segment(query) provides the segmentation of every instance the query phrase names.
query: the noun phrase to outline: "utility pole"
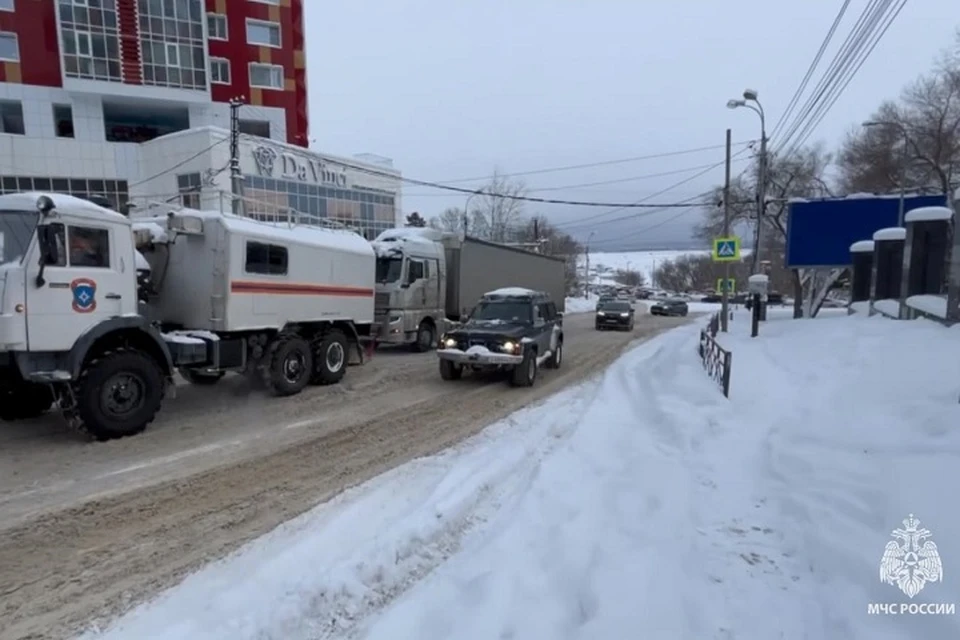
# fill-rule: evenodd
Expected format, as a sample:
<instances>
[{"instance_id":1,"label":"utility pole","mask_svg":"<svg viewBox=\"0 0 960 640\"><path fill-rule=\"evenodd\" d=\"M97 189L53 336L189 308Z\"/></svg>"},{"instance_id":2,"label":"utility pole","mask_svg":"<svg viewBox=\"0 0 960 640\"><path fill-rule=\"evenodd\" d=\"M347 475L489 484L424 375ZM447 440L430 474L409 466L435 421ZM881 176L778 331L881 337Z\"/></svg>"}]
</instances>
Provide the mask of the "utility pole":
<instances>
[{"instance_id":1,"label":"utility pole","mask_svg":"<svg viewBox=\"0 0 960 640\"><path fill-rule=\"evenodd\" d=\"M732 131L728 128L726 131L726 148L725 179L723 195L724 218L723 223L723 237L727 238L730 234L730 203L731 163ZM721 322L720 323L722 332L728 332L729 296L730 262L724 262L724 282L722 292Z\"/></svg>"},{"instance_id":2,"label":"utility pole","mask_svg":"<svg viewBox=\"0 0 960 640\"><path fill-rule=\"evenodd\" d=\"M535 252L540 253L540 241L539 224L539 220L534 216L533 223L534 241L535 245L534 250Z\"/></svg>"},{"instance_id":3,"label":"utility pole","mask_svg":"<svg viewBox=\"0 0 960 640\"><path fill-rule=\"evenodd\" d=\"M757 189L758 205L757 211L758 213L757 226L754 243L754 248L752 260L752 273L759 273L761 247L762 245L762 236L766 205L766 189L768 165L767 152L767 140L765 128L762 131L759 165L758 185Z\"/></svg>"},{"instance_id":4,"label":"utility pole","mask_svg":"<svg viewBox=\"0 0 960 640\"><path fill-rule=\"evenodd\" d=\"M229 104L230 108L230 168L232 199L232 212L236 215L243 215L242 197L243 193L243 181L240 162L239 149L240 124L239 114L243 101L242 97L232 98Z\"/></svg>"}]
</instances>

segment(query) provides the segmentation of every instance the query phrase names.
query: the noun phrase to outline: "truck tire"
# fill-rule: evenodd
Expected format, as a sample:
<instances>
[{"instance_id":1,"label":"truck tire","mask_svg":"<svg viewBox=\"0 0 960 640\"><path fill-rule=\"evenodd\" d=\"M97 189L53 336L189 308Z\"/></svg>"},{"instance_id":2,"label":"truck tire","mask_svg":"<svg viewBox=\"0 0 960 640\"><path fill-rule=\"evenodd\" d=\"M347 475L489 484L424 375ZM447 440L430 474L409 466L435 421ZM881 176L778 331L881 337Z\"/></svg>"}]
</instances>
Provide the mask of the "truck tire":
<instances>
[{"instance_id":1,"label":"truck tire","mask_svg":"<svg viewBox=\"0 0 960 640\"><path fill-rule=\"evenodd\" d=\"M54 401L53 393L49 386L40 384L24 383L11 388L0 391L0 420L9 421L34 418L42 415L50 409Z\"/></svg>"},{"instance_id":2,"label":"truck tire","mask_svg":"<svg viewBox=\"0 0 960 640\"><path fill-rule=\"evenodd\" d=\"M563 357L563 341L558 341L556 348L552 353L550 357L545 364L546 368L553 369L559 369L562 363Z\"/></svg>"},{"instance_id":3,"label":"truck tire","mask_svg":"<svg viewBox=\"0 0 960 640\"><path fill-rule=\"evenodd\" d=\"M211 386L219 382L224 376L226 372L207 372L191 369L181 368L177 370L185 380L191 384L202 386Z\"/></svg>"},{"instance_id":4,"label":"truck tire","mask_svg":"<svg viewBox=\"0 0 960 640\"><path fill-rule=\"evenodd\" d=\"M463 365L458 364L448 360L440 359L439 362L439 367L441 378L446 381L452 381L461 379L463 371Z\"/></svg>"},{"instance_id":5,"label":"truck tire","mask_svg":"<svg viewBox=\"0 0 960 640\"><path fill-rule=\"evenodd\" d=\"M104 441L139 434L153 421L161 406L165 390L165 380L162 372L155 360L146 354L135 350L116 349L97 356L85 365L74 387L77 414L85 431L99 441Z\"/></svg>"},{"instance_id":6,"label":"truck tire","mask_svg":"<svg viewBox=\"0 0 960 640\"><path fill-rule=\"evenodd\" d=\"M291 396L300 393L308 384L312 375L314 359L310 345L304 338L294 334L277 336L273 345L269 349L270 359L264 373L264 382L272 394L279 397Z\"/></svg>"},{"instance_id":7,"label":"truck tire","mask_svg":"<svg viewBox=\"0 0 960 640\"><path fill-rule=\"evenodd\" d=\"M418 352L426 352L436 347L436 333L432 324L424 320L419 326L417 332L416 341L413 346L414 350Z\"/></svg>"},{"instance_id":8,"label":"truck tire","mask_svg":"<svg viewBox=\"0 0 960 640\"><path fill-rule=\"evenodd\" d=\"M533 387L538 374L537 353L529 348L524 355L523 361L512 370L509 381L511 386L518 387Z\"/></svg>"},{"instance_id":9,"label":"truck tire","mask_svg":"<svg viewBox=\"0 0 960 640\"><path fill-rule=\"evenodd\" d=\"M348 342L344 333L338 330L334 330L327 333L314 344L313 355L313 367L309 382L314 385L329 385L339 383L345 375L348 362Z\"/></svg>"}]
</instances>

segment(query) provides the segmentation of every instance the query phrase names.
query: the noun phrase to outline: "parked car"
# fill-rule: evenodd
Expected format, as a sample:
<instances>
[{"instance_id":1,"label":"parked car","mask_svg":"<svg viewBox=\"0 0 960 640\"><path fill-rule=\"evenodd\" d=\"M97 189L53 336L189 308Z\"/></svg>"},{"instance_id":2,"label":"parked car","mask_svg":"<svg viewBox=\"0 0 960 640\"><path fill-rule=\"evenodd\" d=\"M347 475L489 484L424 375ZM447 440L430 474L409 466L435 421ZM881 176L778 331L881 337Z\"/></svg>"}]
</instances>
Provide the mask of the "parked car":
<instances>
[{"instance_id":1,"label":"parked car","mask_svg":"<svg viewBox=\"0 0 960 640\"><path fill-rule=\"evenodd\" d=\"M617 329L632 331L634 327L635 313L634 307L628 302L619 300L606 303L598 307L596 312L595 325L596 330Z\"/></svg>"},{"instance_id":2,"label":"parked car","mask_svg":"<svg viewBox=\"0 0 960 640\"><path fill-rule=\"evenodd\" d=\"M555 302L545 292L514 288L507 288L486 293L463 324L443 335L437 352L442 380L459 380L465 369L478 372L489 371L502 371L508 373L510 385L521 387L533 386L541 364L546 368L557 369L561 366L564 340L562 313L557 311Z\"/></svg>"},{"instance_id":3,"label":"parked car","mask_svg":"<svg viewBox=\"0 0 960 640\"><path fill-rule=\"evenodd\" d=\"M664 316L686 316L689 310L687 302L680 299L673 298L654 303L650 308L650 314Z\"/></svg>"}]
</instances>

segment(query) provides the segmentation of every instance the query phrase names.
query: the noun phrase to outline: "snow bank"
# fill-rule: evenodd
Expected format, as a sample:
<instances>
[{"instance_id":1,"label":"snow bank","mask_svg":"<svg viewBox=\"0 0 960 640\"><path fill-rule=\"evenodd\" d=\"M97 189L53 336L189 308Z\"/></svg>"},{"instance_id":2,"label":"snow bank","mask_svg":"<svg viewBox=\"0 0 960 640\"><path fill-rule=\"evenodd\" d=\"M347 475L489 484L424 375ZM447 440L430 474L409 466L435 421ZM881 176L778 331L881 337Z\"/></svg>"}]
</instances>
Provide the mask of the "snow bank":
<instances>
[{"instance_id":1,"label":"snow bank","mask_svg":"<svg viewBox=\"0 0 960 640\"><path fill-rule=\"evenodd\" d=\"M590 295L586 298L580 297L567 297L565 300L565 313L569 314L593 312L596 308L597 303L599 299L597 295Z\"/></svg>"},{"instance_id":2,"label":"snow bank","mask_svg":"<svg viewBox=\"0 0 960 640\"><path fill-rule=\"evenodd\" d=\"M901 241L906 239L906 229L902 227L891 227L878 230L873 234L873 241Z\"/></svg>"},{"instance_id":3,"label":"snow bank","mask_svg":"<svg viewBox=\"0 0 960 640\"><path fill-rule=\"evenodd\" d=\"M906 212L904 219L905 223L930 221L944 221L953 219L953 212L950 208L942 206L931 206L929 207L922 207Z\"/></svg>"},{"instance_id":4,"label":"snow bank","mask_svg":"<svg viewBox=\"0 0 960 640\"><path fill-rule=\"evenodd\" d=\"M900 311L900 301L896 299L883 299L874 301L873 306L876 311L892 318L898 318Z\"/></svg>"},{"instance_id":5,"label":"snow bank","mask_svg":"<svg viewBox=\"0 0 960 640\"><path fill-rule=\"evenodd\" d=\"M869 603L954 603L960 600L960 514L945 497L960 481L960 333L927 321L901 322L855 316L796 321L770 319L756 339L749 338L749 315L740 312L720 339L735 355L729 402L703 371L695 352L699 326L683 327L630 351L604 374L498 423L458 448L398 468L281 527L227 560L210 566L114 625L101 639L288 640L365 638L369 640L584 639L645 637L755 640L952 638L960 635L960 615L867 615ZM889 532L914 513L940 546L946 582L930 584L912 600L877 578Z\"/></svg>"}]
</instances>

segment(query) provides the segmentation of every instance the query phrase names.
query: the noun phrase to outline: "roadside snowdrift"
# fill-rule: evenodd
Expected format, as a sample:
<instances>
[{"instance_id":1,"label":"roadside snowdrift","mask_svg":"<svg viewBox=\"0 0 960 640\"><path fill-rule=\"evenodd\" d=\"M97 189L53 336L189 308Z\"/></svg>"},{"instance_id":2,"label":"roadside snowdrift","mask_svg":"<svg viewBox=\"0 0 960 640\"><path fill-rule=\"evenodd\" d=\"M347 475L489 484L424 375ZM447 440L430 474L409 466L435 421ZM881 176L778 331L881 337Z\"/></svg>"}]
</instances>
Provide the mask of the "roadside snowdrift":
<instances>
[{"instance_id":1,"label":"roadside snowdrift","mask_svg":"<svg viewBox=\"0 0 960 640\"><path fill-rule=\"evenodd\" d=\"M729 402L705 375L695 354L697 327L682 328L638 347L615 363L606 374L499 423L456 450L401 467L276 530L225 561L209 566L154 602L133 612L100 637L110 639L204 640L358 638L393 640L610 638L757 639L958 638L959 616L869 616L867 603L960 602L960 515L946 497L960 482L960 332L929 323L854 317L796 321L770 319L758 339L749 339L747 315L741 313L721 340L735 352ZM878 579L879 563L890 534L912 512L940 544L946 582L929 584L913 601Z\"/></svg>"}]
</instances>

